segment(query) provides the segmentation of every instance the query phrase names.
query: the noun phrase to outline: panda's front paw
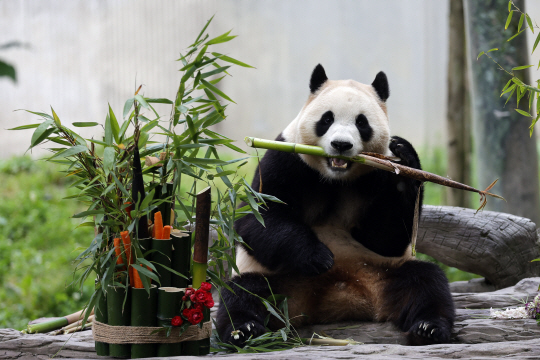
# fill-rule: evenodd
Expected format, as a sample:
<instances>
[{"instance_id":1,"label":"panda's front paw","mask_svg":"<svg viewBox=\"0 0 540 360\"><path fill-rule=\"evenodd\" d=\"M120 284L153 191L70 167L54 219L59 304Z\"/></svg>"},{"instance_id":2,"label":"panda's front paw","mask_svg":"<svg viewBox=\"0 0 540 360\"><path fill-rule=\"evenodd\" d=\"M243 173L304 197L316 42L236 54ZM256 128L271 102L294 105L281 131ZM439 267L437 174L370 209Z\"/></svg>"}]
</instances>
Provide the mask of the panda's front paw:
<instances>
[{"instance_id":1,"label":"panda's front paw","mask_svg":"<svg viewBox=\"0 0 540 360\"><path fill-rule=\"evenodd\" d=\"M451 332L451 328L442 321L433 321L418 321L412 326L408 332L408 341L410 345L426 345L438 343L448 343L450 340Z\"/></svg>"},{"instance_id":2,"label":"panda's front paw","mask_svg":"<svg viewBox=\"0 0 540 360\"><path fill-rule=\"evenodd\" d=\"M251 337L255 338L265 333L265 329L263 325L256 321L248 321L242 325L237 327L233 330L231 326L231 331L224 334L221 340L225 343L234 345L239 347L243 347L246 341Z\"/></svg>"},{"instance_id":3,"label":"panda's front paw","mask_svg":"<svg viewBox=\"0 0 540 360\"><path fill-rule=\"evenodd\" d=\"M305 253L301 254L301 258L295 265L296 271L302 275L307 276L315 276L323 273L329 270L334 265L334 255L326 245L319 241L316 245L308 249L305 249Z\"/></svg>"},{"instance_id":4,"label":"panda's front paw","mask_svg":"<svg viewBox=\"0 0 540 360\"><path fill-rule=\"evenodd\" d=\"M420 162L417 154L415 150L411 144L406 140L402 138L394 135L391 139L389 147L393 154L394 154L401 159L401 163L404 165L415 168L420 169Z\"/></svg>"}]
</instances>

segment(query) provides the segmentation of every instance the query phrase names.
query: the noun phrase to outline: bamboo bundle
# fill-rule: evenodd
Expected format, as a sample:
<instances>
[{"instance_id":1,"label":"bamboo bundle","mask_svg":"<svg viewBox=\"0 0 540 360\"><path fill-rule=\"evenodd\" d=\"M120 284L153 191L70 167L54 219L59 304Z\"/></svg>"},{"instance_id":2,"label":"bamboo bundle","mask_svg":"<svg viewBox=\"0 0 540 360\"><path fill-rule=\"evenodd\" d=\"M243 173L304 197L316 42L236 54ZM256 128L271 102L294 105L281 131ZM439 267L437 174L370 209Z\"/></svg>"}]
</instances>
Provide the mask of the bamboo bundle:
<instances>
[{"instance_id":1,"label":"bamboo bundle","mask_svg":"<svg viewBox=\"0 0 540 360\"><path fill-rule=\"evenodd\" d=\"M251 137L245 137L245 143L250 147L267 149L286 152L303 154L316 156L336 158L359 163L373 167L417 180L423 183L427 181L449 187L474 192L480 194L480 206L478 210L483 209L487 202L487 196L498 198L505 200L501 196L487 192L495 185L497 179L484 190L479 190L475 188L432 173L410 167L397 163L391 161L391 159L379 154L371 153L362 153L352 157L332 155L327 154L321 147L315 146L262 139Z\"/></svg>"},{"instance_id":2,"label":"bamboo bundle","mask_svg":"<svg viewBox=\"0 0 540 360\"><path fill-rule=\"evenodd\" d=\"M63 327L71 324L80 320L84 318L84 311L82 310L69 315L68 315L47 321L27 326L26 333L30 334L35 333L43 333L52 331ZM94 314L94 310L91 310L90 316Z\"/></svg>"}]
</instances>

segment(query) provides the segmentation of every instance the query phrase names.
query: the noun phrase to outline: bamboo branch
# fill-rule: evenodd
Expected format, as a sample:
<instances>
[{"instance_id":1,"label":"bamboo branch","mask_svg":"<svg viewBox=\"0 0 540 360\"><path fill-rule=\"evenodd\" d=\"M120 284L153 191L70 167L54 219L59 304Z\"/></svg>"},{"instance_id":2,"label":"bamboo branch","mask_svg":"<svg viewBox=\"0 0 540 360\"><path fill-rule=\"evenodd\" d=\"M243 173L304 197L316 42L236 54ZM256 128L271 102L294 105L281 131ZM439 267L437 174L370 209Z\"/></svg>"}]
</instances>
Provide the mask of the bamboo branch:
<instances>
[{"instance_id":1,"label":"bamboo branch","mask_svg":"<svg viewBox=\"0 0 540 360\"><path fill-rule=\"evenodd\" d=\"M495 185L497 179L484 190L479 190L475 188L441 176L393 162L389 159L379 154L375 156L371 153L364 153L351 157L332 155L327 154L322 148L315 146L262 139L251 137L245 137L246 144L251 147L294 153L342 159L359 163L407 177L423 182L427 181L441 185L458 189L474 192L480 194L480 206L478 210L483 209L487 202L487 196L498 198L504 200L501 196L487 192Z\"/></svg>"}]
</instances>

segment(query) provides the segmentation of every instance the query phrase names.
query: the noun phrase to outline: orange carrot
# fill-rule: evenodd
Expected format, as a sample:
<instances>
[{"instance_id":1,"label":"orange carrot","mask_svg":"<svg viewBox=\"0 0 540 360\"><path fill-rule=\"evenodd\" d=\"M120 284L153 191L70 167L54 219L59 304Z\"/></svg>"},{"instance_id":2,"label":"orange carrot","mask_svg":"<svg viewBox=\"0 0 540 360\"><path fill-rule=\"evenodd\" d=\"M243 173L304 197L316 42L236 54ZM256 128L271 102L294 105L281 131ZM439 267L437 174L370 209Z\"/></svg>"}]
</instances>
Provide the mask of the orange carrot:
<instances>
[{"instance_id":1,"label":"orange carrot","mask_svg":"<svg viewBox=\"0 0 540 360\"><path fill-rule=\"evenodd\" d=\"M129 205L129 206L125 208L125 210L127 214L128 215L130 220L132 220L131 213L132 210L134 210L134 207L132 203L130 202L126 202L125 205Z\"/></svg>"},{"instance_id":2,"label":"orange carrot","mask_svg":"<svg viewBox=\"0 0 540 360\"><path fill-rule=\"evenodd\" d=\"M172 227L169 225L165 226L164 226L163 230L162 239L164 239L166 240L170 238L170 235Z\"/></svg>"},{"instance_id":3,"label":"orange carrot","mask_svg":"<svg viewBox=\"0 0 540 360\"><path fill-rule=\"evenodd\" d=\"M155 233L154 238L157 239L163 239L163 224L162 215L160 211L159 211L155 213L154 218L154 229Z\"/></svg>"},{"instance_id":4,"label":"orange carrot","mask_svg":"<svg viewBox=\"0 0 540 360\"><path fill-rule=\"evenodd\" d=\"M144 287L142 283L141 279L137 270L135 269L133 269L133 273L134 283L133 287L136 288L142 288Z\"/></svg>"},{"instance_id":5,"label":"orange carrot","mask_svg":"<svg viewBox=\"0 0 540 360\"><path fill-rule=\"evenodd\" d=\"M122 250L120 245L121 243L121 239L119 238L114 238L114 244L115 252L117 257L116 264L118 265L123 264L123 260L121 254L122 254Z\"/></svg>"},{"instance_id":6,"label":"orange carrot","mask_svg":"<svg viewBox=\"0 0 540 360\"><path fill-rule=\"evenodd\" d=\"M130 281L130 285L133 287L134 286L134 282L133 267L130 265L133 264L133 263L131 247L131 240L129 236L129 232L128 231L124 231L120 233L124 245L124 249L126 256L126 257L128 264L129 277Z\"/></svg>"}]
</instances>

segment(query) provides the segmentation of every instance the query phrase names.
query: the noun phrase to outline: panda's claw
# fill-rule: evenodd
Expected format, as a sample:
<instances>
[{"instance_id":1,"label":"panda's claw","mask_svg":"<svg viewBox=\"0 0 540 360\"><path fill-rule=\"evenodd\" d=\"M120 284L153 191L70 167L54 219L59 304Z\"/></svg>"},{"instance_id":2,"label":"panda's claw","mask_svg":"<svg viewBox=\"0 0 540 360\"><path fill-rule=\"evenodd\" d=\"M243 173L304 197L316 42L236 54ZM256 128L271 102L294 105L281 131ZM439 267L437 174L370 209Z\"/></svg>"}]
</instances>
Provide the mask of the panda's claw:
<instances>
[{"instance_id":1,"label":"panda's claw","mask_svg":"<svg viewBox=\"0 0 540 360\"><path fill-rule=\"evenodd\" d=\"M437 320L433 321L420 321L413 325L409 331L409 343L412 345L426 345L436 343L442 343L449 342L451 333L450 327L449 327L442 322Z\"/></svg>"},{"instance_id":2,"label":"panda's claw","mask_svg":"<svg viewBox=\"0 0 540 360\"><path fill-rule=\"evenodd\" d=\"M263 325L253 321L251 322L247 322L240 326L237 326L236 329L231 329L230 333L225 335L223 339L222 338L223 342L232 344L236 346L243 347L246 341L252 337L258 337L266 331Z\"/></svg>"}]
</instances>

